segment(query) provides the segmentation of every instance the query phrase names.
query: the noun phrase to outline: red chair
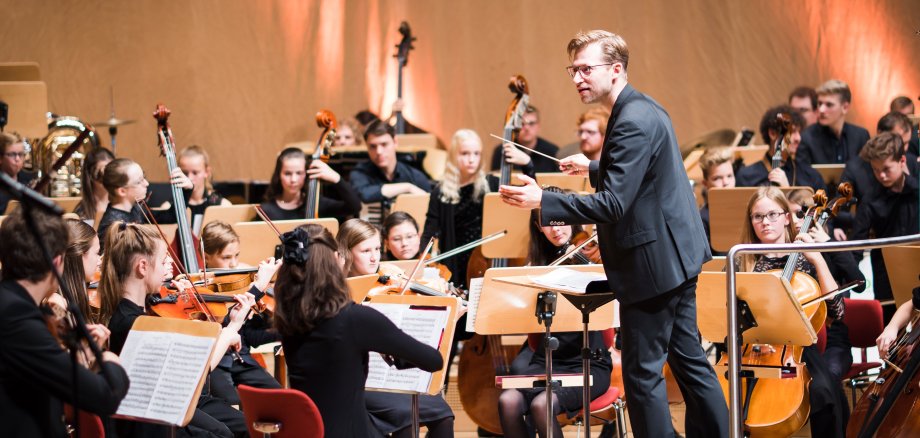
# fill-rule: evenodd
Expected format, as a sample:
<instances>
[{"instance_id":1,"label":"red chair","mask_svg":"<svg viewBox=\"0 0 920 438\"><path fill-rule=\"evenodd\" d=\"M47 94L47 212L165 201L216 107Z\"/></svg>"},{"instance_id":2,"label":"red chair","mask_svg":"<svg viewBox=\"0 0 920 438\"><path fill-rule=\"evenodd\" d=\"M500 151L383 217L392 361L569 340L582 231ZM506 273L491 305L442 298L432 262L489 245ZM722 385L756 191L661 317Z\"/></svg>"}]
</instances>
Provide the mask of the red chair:
<instances>
[{"instance_id":1,"label":"red chair","mask_svg":"<svg viewBox=\"0 0 920 438\"><path fill-rule=\"evenodd\" d=\"M300 391L289 389L264 389L256 388L245 385L239 385L238 390L241 402L241 406L248 426L250 436L255 437L259 436L281 438L308 437L324 437L324 424L318 408L308 396Z\"/></svg>"},{"instance_id":2,"label":"red chair","mask_svg":"<svg viewBox=\"0 0 920 438\"><path fill-rule=\"evenodd\" d=\"M106 438L104 426L99 416L82 410L79 410L79 438ZM66 403L64 407L68 435L72 435L76 432L74 429L73 407Z\"/></svg>"},{"instance_id":3,"label":"red chair","mask_svg":"<svg viewBox=\"0 0 920 438\"><path fill-rule=\"evenodd\" d=\"M876 346L876 340L884 329L883 314L880 302L876 300L865 300L844 298L845 307L844 322L848 329L848 336L852 346L861 349L861 362L854 362L843 379L848 380L854 406L856 402L856 388L859 382L858 376L862 375L867 371L882 366L880 362L869 362L867 358L867 348Z\"/></svg>"}]
</instances>

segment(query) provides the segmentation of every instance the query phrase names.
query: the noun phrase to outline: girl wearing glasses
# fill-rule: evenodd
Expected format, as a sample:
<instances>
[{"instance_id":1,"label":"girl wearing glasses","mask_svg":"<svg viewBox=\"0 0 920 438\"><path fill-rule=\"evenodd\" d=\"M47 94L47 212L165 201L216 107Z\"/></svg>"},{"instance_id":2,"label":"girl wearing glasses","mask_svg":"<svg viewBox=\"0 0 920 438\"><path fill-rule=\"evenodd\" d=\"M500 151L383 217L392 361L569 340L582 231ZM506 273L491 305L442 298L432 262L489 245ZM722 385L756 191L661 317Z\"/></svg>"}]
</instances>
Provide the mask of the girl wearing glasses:
<instances>
[{"instance_id":1,"label":"girl wearing glasses","mask_svg":"<svg viewBox=\"0 0 920 438\"><path fill-rule=\"evenodd\" d=\"M26 154L24 141L18 134L4 133L0 133L0 172L6 173L9 177L14 179L23 184L28 185L36 176L34 173L23 170L24 162ZM0 215L10 213L5 213L10 197L5 191L0 191Z\"/></svg>"},{"instance_id":2,"label":"girl wearing glasses","mask_svg":"<svg viewBox=\"0 0 920 438\"><path fill-rule=\"evenodd\" d=\"M812 378L809 389L811 411L809 416L812 436L844 437L848 415L847 402L840 383L830 373L827 364L815 345L804 347L802 357ZM748 203L746 220L742 232L742 243L753 243L776 244L795 242L813 243L814 239L810 234L796 232L795 217L790 210L790 205L782 191L775 187L764 186L758 189ZM818 281L822 293L828 293L838 288L837 284L820 252L806 252L798 259L796 270L809 275ZM789 254L776 253L763 255L745 254L739 257L740 270L747 272L761 272L784 269ZM828 301L827 325L842 318L844 313L842 295Z\"/></svg>"},{"instance_id":3,"label":"girl wearing glasses","mask_svg":"<svg viewBox=\"0 0 920 438\"><path fill-rule=\"evenodd\" d=\"M386 249L386 260L410 260L416 258L420 249L420 241L419 228L417 222L410 214L401 211L397 211L388 215L383 222L383 236Z\"/></svg>"},{"instance_id":4,"label":"girl wearing glasses","mask_svg":"<svg viewBox=\"0 0 920 438\"><path fill-rule=\"evenodd\" d=\"M81 181L81 201L74 212L89 225L95 225L98 213L104 212L109 202L108 192L102 182L105 166L115 159L114 154L106 148L98 147L87 154L82 164Z\"/></svg>"}]
</instances>

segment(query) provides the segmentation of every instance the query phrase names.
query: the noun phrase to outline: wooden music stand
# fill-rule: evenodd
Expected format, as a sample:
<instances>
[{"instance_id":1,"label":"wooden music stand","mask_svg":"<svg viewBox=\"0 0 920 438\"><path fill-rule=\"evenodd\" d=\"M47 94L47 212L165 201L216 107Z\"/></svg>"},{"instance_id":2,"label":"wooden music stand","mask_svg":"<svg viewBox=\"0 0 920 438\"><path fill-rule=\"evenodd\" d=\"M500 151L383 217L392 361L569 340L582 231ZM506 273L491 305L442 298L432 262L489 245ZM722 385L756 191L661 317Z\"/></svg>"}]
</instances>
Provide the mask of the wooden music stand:
<instances>
[{"instance_id":1,"label":"wooden music stand","mask_svg":"<svg viewBox=\"0 0 920 438\"><path fill-rule=\"evenodd\" d=\"M841 176L844 170L845 166L844 164L812 164L812 166L822 177L827 187L835 187L840 182Z\"/></svg>"},{"instance_id":2,"label":"wooden music stand","mask_svg":"<svg viewBox=\"0 0 920 438\"><path fill-rule=\"evenodd\" d=\"M533 319L534 302L539 291L548 289L529 280L529 276L543 275L560 267L531 267L491 268L486 271L481 294L475 310L471 301L468 317L474 317L474 329L476 333L486 335L521 334L543 332L544 328ZM553 322L554 331L561 332L582 331L582 316L579 310L568 301L559 300ZM598 309L598 315L609 315L609 318L595 318L589 325L590 331L603 330L613 327L614 303L609 303ZM564 268L585 272L603 273L603 265L572 265ZM477 315L489 315L481 319Z\"/></svg>"},{"instance_id":3,"label":"wooden music stand","mask_svg":"<svg viewBox=\"0 0 920 438\"><path fill-rule=\"evenodd\" d=\"M402 211L408 213L415 219L418 224L420 232L424 229L425 222L427 218L427 214L430 197L430 194L401 194L396 197L390 208L390 213L397 211Z\"/></svg>"},{"instance_id":4,"label":"wooden music stand","mask_svg":"<svg viewBox=\"0 0 920 438\"><path fill-rule=\"evenodd\" d=\"M586 176L569 175L562 173L537 173L535 178L537 182L541 187L552 186L559 187L559 188L571 190L577 193L587 191L593 192L593 191Z\"/></svg>"},{"instance_id":5,"label":"wooden music stand","mask_svg":"<svg viewBox=\"0 0 920 438\"><path fill-rule=\"evenodd\" d=\"M274 256L276 245L281 244L274 230L266 222L240 222L232 225L240 239L240 261L253 266L257 266L259 262L268 257ZM318 219L272 221L281 233L285 233L305 224L318 224L324 226L334 236L338 230L338 220L330 218L322 218Z\"/></svg>"},{"instance_id":6,"label":"wooden music stand","mask_svg":"<svg viewBox=\"0 0 920 438\"><path fill-rule=\"evenodd\" d=\"M711 245L714 250L721 252L728 252L731 247L739 243L744 221L749 219L745 217L747 204L759 187L737 187L733 188L715 188L708 191L708 199L710 214ZM789 192L802 189L815 193L811 187L781 187L782 192L788 196Z\"/></svg>"},{"instance_id":7,"label":"wooden music stand","mask_svg":"<svg viewBox=\"0 0 920 438\"><path fill-rule=\"evenodd\" d=\"M440 337L438 350L445 365L449 362L451 347L458 316L457 309L460 304L459 299L452 297L438 297L415 295L378 295L369 297L370 304L395 304L407 306L418 306L430 308L445 308L448 313L446 323ZM412 423L415 436L419 436L418 432L419 426L419 394L438 395L445 382L446 372L446 366L440 370L433 373L426 392L405 391L400 389L386 388L375 388L367 387L366 390L401 393L409 393L412 398Z\"/></svg>"},{"instance_id":8,"label":"wooden music stand","mask_svg":"<svg viewBox=\"0 0 920 438\"><path fill-rule=\"evenodd\" d=\"M4 62L0 64L0 82L13 82L36 81L41 81L39 64L36 62Z\"/></svg>"},{"instance_id":9,"label":"wooden music stand","mask_svg":"<svg viewBox=\"0 0 920 438\"><path fill-rule=\"evenodd\" d=\"M505 204L501 199L501 195L497 193L487 193L484 198L483 205L482 237L484 237L503 230L509 233L502 238L482 244L482 252L485 257L502 259L517 258L525 258L527 254L527 248L529 244L529 231L530 211Z\"/></svg>"},{"instance_id":10,"label":"wooden music stand","mask_svg":"<svg viewBox=\"0 0 920 438\"><path fill-rule=\"evenodd\" d=\"M395 137L398 146L426 149L438 149L438 140L436 136L432 134L417 133L419 134L397 134Z\"/></svg>"},{"instance_id":11,"label":"wooden music stand","mask_svg":"<svg viewBox=\"0 0 920 438\"><path fill-rule=\"evenodd\" d=\"M808 346L817 342L817 334L811 325L810 321L786 281L771 273L756 272L737 273L737 293L739 301L746 301L749 312L756 321L756 326L744 331L744 343L777 344ZM701 272L697 288L697 317L701 335L709 341L720 342L727 338L726 272Z\"/></svg>"},{"instance_id":12,"label":"wooden music stand","mask_svg":"<svg viewBox=\"0 0 920 438\"><path fill-rule=\"evenodd\" d=\"M897 306L912 300L912 290L920 285L920 246L896 246L882 248L882 252L892 291L893 296Z\"/></svg>"},{"instance_id":13,"label":"wooden music stand","mask_svg":"<svg viewBox=\"0 0 920 438\"><path fill-rule=\"evenodd\" d=\"M239 205L221 206L210 206L205 209L202 222L202 229L209 223L215 221L222 221L228 224L232 224L251 221L257 216L254 207L257 204L237 204Z\"/></svg>"},{"instance_id":14,"label":"wooden music stand","mask_svg":"<svg viewBox=\"0 0 920 438\"><path fill-rule=\"evenodd\" d=\"M714 256L710 261L706 262L702 265L702 271L717 272L722 272L725 270L726 256Z\"/></svg>"},{"instance_id":15,"label":"wooden music stand","mask_svg":"<svg viewBox=\"0 0 920 438\"><path fill-rule=\"evenodd\" d=\"M81 201L81 197L52 197L47 199L49 199L59 206L66 212L70 212L74 211ZM14 199L9 201L5 214L9 215L19 207L19 201Z\"/></svg>"},{"instance_id":16,"label":"wooden music stand","mask_svg":"<svg viewBox=\"0 0 920 438\"><path fill-rule=\"evenodd\" d=\"M379 274L375 273L361 276L349 277L345 280L347 285L352 299L355 303L362 303L367 298L369 290L374 287L382 285L378 282Z\"/></svg>"},{"instance_id":17,"label":"wooden music stand","mask_svg":"<svg viewBox=\"0 0 920 438\"><path fill-rule=\"evenodd\" d=\"M146 385L132 385L125 399L114 417L168 425L175 427L182 427L188 424L194 415L199 397L208 373L211 356L218 353L214 349L221 330L220 323L195 321L145 316L139 316L133 325L121 354L123 366L132 380L139 379L134 373L148 375L148 363L131 363L133 358L133 345L141 341L141 337L157 333L173 338L179 335L192 336L196 338L207 338L211 340L207 356L200 363L196 362L190 367L187 358L181 358L174 363L167 360L163 365L162 373L166 374L179 368L186 372L195 371L198 375L196 387L189 387L191 402L184 408L185 414L182 420L177 422L169 422L162 419L125 414L131 412L129 404L134 388L141 388ZM161 391L150 390L152 399L145 400L151 404L155 404ZM158 400L161 405L176 402L172 400ZM161 383L158 379L150 385L155 387ZM143 395L138 394L143 403ZM178 383L173 381L172 387Z\"/></svg>"},{"instance_id":18,"label":"wooden music stand","mask_svg":"<svg viewBox=\"0 0 920 438\"><path fill-rule=\"evenodd\" d=\"M5 132L17 132L25 138L41 138L48 134L48 121L46 117L48 110L48 100L46 83L39 81L22 81L20 82L0 82L0 99L8 104L9 108L8 119L8 124L5 128Z\"/></svg>"}]
</instances>

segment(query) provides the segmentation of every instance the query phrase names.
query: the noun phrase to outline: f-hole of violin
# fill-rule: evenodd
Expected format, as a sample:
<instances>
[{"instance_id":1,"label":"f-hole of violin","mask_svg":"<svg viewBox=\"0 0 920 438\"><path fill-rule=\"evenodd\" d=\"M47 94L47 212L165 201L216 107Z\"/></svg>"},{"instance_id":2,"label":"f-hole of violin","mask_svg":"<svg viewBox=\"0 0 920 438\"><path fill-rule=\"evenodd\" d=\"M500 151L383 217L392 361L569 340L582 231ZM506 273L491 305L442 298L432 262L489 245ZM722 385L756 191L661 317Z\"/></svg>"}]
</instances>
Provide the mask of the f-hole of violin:
<instances>
[{"instance_id":1,"label":"f-hole of violin","mask_svg":"<svg viewBox=\"0 0 920 438\"><path fill-rule=\"evenodd\" d=\"M190 319L195 320L204 321L208 321L207 315L205 315L205 313L201 311L193 311L188 314Z\"/></svg>"}]
</instances>

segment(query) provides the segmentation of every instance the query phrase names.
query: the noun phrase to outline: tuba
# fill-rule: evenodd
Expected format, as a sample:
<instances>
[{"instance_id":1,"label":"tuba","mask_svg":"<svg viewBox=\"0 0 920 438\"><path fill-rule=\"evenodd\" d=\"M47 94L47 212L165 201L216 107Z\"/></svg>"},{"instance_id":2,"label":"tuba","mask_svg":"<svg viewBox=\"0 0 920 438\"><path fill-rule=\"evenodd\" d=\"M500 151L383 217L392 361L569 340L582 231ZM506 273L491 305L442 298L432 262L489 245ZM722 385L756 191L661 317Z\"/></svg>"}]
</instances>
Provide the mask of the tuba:
<instances>
[{"instance_id":1,"label":"tuba","mask_svg":"<svg viewBox=\"0 0 920 438\"><path fill-rule=\"evenodd\" d=\"M38 180L51 171L52 165L59 159L70 144L75 141L80 133L87 125L77 118L69 116L58 116L48 112L48 134L33 144L31 160L32 170L36 172ZM81 176L83 160L87 153L100 146L99 136L92 130L82 144L64 165L52 172L51 181L45 194L50 197L73 197L82 195Z\"/></svg>"}]
</instances>

